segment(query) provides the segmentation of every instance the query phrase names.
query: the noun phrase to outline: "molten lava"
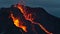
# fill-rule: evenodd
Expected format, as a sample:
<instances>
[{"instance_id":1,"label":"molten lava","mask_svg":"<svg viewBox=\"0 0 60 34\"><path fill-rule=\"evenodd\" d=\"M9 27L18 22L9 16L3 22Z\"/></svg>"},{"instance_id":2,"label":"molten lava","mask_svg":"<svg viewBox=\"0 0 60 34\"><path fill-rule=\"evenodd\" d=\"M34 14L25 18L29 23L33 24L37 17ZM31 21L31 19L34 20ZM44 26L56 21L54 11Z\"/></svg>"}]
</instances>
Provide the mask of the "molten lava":
<instances>
[{"instance_id":1,"label":"molten lava","mask_svg":"<svg viewBox=\"0 0 60 34\"><path fill-rule=\"evenodd\" d=\"M16 26L20 28L22 28L22 31L23 29L26 33L27 31L27 27L23 25L19 19L13 16L13 14L11 14L11 18L12 18L15 25Z\"/></svg>"},{"instance_id":2,"label":"molten lava","mask_svg":"<svg viewBox=\"0 0 60 34\"><path fill-rule=\"evenodd\" d=\"M34 21L33 22L34 18L32 18L32 13L28 13L30 14L26 13L29 11L26 11L25 6L24 8L21 4L18 4L14 6L19 9L23 15L25 19L29 21L33 24L38 24L36 25L40 26L41 29L48 34L53 34L51 33L44 27L43 26L42 24ZM23 25L21 20L20 20L18 16L14 17L14 14L12 12L11 17L12 18L14 23L17 27L22 28L22 31L23 29L26 33L27 31L27 27Z\"/></svg>"},{"instance_id":3,"label":"molten lava","mask_svg":"<svg viewBox=\"0 0 60 34\"><path fill-rule=\"evenodd\" d=\"M17 4L16 6L21 12L25 18L25 19L30 21L32 24L36 24L40 26L40 28L48 34L53 34L51 33L44 27L42 27L44 26L39 23L34 21L33 22L34 18L32 18L32 14L30 13L29 15L27 12L25 8L26 7L21 6L23 5Z\"/></svg>"},{"instance_id":4,"label":"molten lava","mask_svg":"<svg viewBox=\"0 0 60 34\"><path fill-rule=\"evenodd\" d=\"M19 20L12 15L14 14L11 14L11 19L12 17L14 23L18 28L19 26Z\"/></svg>"}]
</instances>

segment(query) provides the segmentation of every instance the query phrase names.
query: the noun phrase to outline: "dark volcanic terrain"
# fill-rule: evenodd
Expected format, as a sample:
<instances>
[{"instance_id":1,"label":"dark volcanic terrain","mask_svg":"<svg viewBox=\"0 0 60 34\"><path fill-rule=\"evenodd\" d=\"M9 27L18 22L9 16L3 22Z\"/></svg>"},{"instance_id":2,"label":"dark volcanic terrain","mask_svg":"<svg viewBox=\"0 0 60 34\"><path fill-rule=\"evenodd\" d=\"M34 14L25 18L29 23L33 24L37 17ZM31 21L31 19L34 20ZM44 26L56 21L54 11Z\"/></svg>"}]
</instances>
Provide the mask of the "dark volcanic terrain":
<instances>
[{"instance_id":1,"label":"dark volcanic terrain","mask_svg":"<svg viewBox=\"0 0 60 34\"><path fill-rule=\"evenodd\" d=\"M12 6L9 8L0 8L0 34L22 34L23 31L23 34L36 34L37 31L37 34L46 34L38 25L34 24L31 25L31 22L27 20L25 20L21 12L20 12L18 8ZM32 13L33 14L32 17L33 17L35 22L38 22L42 24L46 29L54 34L60 34L60 18L54 16L50 14L45 10L44 9L39 7L35 8L33 8L25 6L25 7L28 12L26 13ZM19 16L22 18L20 19L24 19L23 21L25 22L28 29L28 32L26 33L20 28L15 26L11 18L9 18L10 12L11 10L13 12L15 16ZM32 27L30 26L34 25L36 30L34 33L31 29ZM18 15L18 14L19 14L20 15Z\"/></svg>"}]
</instances>

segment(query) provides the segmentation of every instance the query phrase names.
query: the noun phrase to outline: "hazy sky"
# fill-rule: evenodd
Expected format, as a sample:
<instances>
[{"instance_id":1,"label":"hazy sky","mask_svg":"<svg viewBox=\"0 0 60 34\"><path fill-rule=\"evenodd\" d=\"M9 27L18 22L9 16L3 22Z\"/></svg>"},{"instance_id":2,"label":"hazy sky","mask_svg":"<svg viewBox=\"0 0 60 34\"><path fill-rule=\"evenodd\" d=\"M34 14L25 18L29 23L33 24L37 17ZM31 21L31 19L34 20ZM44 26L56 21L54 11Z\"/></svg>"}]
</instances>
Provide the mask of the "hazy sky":
<instances>
[{"instance_id":1,"label":"hazy sky","mask_svg":"<svg viewBox=\"0 0 60 34\"><path fill-rule=\"evenodd\" d=\"M25 4L26 5L32 7L42 7L49 13L55 16L60 17L60 0L24 0ZM0 7L8 7L12 5L13 4L15 4L19 2L20 1L22 0L0 0Z\"/></svg>"}]
</instances>

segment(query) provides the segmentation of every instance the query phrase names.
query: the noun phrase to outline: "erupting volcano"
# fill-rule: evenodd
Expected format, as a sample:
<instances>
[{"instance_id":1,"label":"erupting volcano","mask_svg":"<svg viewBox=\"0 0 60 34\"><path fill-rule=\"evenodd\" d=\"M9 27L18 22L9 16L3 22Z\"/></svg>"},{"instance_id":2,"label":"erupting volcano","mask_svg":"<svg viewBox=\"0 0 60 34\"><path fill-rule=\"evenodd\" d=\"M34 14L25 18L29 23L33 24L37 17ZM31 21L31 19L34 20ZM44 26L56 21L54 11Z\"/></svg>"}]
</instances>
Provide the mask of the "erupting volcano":
<instances>
[{"instance_id":1,"label":"erupting volcano","mask_svg":"<svg viewBox=\"0 0 60 34\"><path fill-rule=\"evenodd\" d=\"M23 5L17 4L16 8L17 7L20 11L21 9L21 12L25 18L25 19L29 21L33 24L36 24L40 26L42 30L46 32L48 34L53 34L51 33L43 27L40 23L33 21L34 20L34 16L32 19L32 13L29 14L28 11L26 11L25 7L21 6ZM19 24L19 23L18 22L18 24Z\"/></svg>"},{"instance_id":2,"label":"erupting volcano","mask_svg":"<svg viewBox=\"0 0 60 34\"><path fill-rule=\"evenodd\" d=\"M55 34L58 32L54 33L56 32L54 32L56 23L58 23L60 22L60 19L47 13L43 8L33 8L25 6L20 4L16 4L16 5L11 6L13 7L7 8L1 8L0 11L0 22L1 22L0 26L1 24L0 29L1 31L0 32L1 32L3 28L3 31L7 31L3 34ZM54 24L55 22L55 25L52 24ZM50 24L50 22L51 22L51 23ZM18 33L16 33L16 32L17 32Z\"/></svg>"}]
</instances>

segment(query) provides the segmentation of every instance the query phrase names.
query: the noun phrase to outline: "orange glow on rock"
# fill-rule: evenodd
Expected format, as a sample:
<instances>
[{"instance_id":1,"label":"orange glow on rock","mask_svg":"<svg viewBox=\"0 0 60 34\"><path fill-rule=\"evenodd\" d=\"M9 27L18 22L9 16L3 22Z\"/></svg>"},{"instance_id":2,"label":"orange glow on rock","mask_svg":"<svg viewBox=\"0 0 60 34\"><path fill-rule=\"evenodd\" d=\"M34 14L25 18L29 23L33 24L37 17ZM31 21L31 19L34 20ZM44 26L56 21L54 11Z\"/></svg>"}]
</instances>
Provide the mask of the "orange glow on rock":
<instances>
[{"instance_id":1,"label":"orange glow on rock","mask_svg":"<svg viewBox=\"0 0 60 34\"><path fill-rule=\"evenodd\" d=\"M22 29L23 30L26 32L27 32L26 28L28 27L24 26L20 26Z\"/></svg>"},{"instance_id":2,"label":"orange glow on rock","mask_svg":"<svg viewBox=\"0 0 60 34\"><path fill-rule=\"evenodd\" d=\"M27 17L28 15L26 11L25 12L25 7L21 6L23 5L17 4L16 6L21 12L25 18L25 19L29 18Z\"/></svg>"},{"instance_id":3,"label":"orange glow on rock","mask_svg":"<svg viewBox=\"0 0 60 34\"><path fill-rule=\"evenodd\" d=\"M27 31L27 27L23 25L19 19L13 16L13 14L11 14L11 18L13 19L14 25L20 28L22 28L22 31L23 29L26 33Z\"/></svg>"},{"instance_id":4,"label":"orange glow on rock","mask_svg":"<svg viewBox=\"0 0 60 34\"><path fill-rule=\"evenodd\" d=\"M18 3L16 7L21 11L21 12L25 18L27 20L32 21L33 20L31 12L29 15L25 9L26 8L21 5L19 4Z\"/></svg>"},{"instance_id":5,"label":"orange glow on rock","mask_svg":"<svg viewBox=\"0 0 60 34\"><path fill-rule=\"evenodd\" d=\"M28 15L26 10L25 12L25 7L21 6L23 5L18 4L16 7L19 9L25 18L27 20L31 21L32 24L38 24L36 25L40 26L40 28L48 34L53 34L51 33L44 27L42 27L44 26L40 24L40 23L32 21L35 19L33 17L32 19L32 14L31 13L29 14Z\"/></svg>"},{"instance_id":6,"label":"orange glow on rock","mask_svg":"<svg viewBox=\"0 0 60 34\"><path fill-rule=\"evenodd\" d=\"M11 19L12 17L14 23L18 28L19 26L19 20L12 15L14 14L11 14Z\"/></svg>"}]
</instances>

